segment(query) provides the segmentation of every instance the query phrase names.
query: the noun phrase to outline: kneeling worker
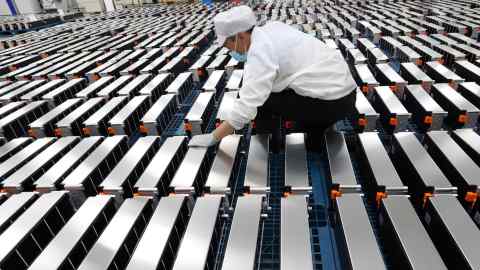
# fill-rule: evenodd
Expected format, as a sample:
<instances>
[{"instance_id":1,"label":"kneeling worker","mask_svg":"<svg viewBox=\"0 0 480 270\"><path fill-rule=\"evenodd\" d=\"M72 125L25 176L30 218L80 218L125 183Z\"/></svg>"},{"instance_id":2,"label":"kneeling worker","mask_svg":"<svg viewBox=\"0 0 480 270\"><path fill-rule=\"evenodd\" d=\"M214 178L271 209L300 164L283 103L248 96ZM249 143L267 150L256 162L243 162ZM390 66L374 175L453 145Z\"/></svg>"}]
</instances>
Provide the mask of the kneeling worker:
<instances>
[{"instance_id":1,"label":"kneeling worker","mask_svg":"<svg viewBox=\"0 0 480 270\"><path fill-rule=\"evenodd\" d=\"M243 85L226 120L213 133L194 136L189 143L190 146L206 147L214 145L227 136L254 120L257 133L272 133L272 140L278 134L280 119L296 122L308 132L315 135L314 139L319 140L325 129L354 112L356 96L356 84L343 57L337 50L329 48L321 41L280 22L270 22L261 27L256 25L256 18L252 10L246 6L239 6L218 14L213 20L218 43L231 50L231 56L238 61L245 62L244 69Z\"/></svg>"}]
</instances>

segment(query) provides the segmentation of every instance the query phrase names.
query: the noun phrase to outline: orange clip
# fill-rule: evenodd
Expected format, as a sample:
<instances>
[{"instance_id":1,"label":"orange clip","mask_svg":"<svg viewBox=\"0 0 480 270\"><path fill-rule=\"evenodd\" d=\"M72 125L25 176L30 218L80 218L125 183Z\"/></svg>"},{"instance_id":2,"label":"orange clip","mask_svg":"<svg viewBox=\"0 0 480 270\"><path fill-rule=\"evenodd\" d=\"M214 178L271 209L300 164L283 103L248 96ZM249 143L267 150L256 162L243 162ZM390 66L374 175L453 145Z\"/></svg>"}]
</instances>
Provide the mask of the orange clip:
<instances>
[{"instance_id":1,"label":"orange clip","mask_svg":"<svg viewBox=\"0 0 480 270\"><path fill-rule=\"evenodd\" d=\"M90 128L82 128L83 134L87 136L90 136L91 135L91 131Z\"/></svg>"},{"instance_id":2,"label":"orange clip","mask_svg":"<svg viewBox=\"0 0 480 270\"><path fill-rule=\"evenodd\" d=\"M420 65L419 66L423 64L423 63L421 59L417 59L416 61L416 65Z\"/></svg>"},{"instance_id":3,"label":"orange clip","mask_svg":"<svg viewBox=\"0 0 480 270\"><path fill-rule=\"evenodd\" d=\"M476 192L467 192L465 196L465 201L471 203L471 206L469 207L473 208L476 202L478 197L478 193Z\"/></svg>"},{"instance_id":4,"label":"orange clip","mask_svg":"<svg viewBox=\"0 0 480 270\"><path fill-rule=\"evenodd\" d=\"M93 80L95 81L101 78L100 77L100 76L96 74L95 73L92 77Z\"/></svg>"},{"instance_id":5,"label":"orange clip","mask_svg":"<svg viewBox=\"0 0 480 270\"><path fill-rule=\"evenodd\" d=\"M57 128L54 130L54 136L59 137L63 136L62 135L62 133L61 129Z\"/></svg>"},{"instance_id":6,"label":"orange clip","mask_svg":"<svg viewBox=\"0 0 480 270\"><path fill-rule=\"evenodd\" d=\"M35 132L31 129L28 129L27 134L28 132L28 136L35 138L36 138Z\"/></svg>"},{"instance_id":7,"label":"orange clip","mask_svg":"<svg viewBox=\"0 0 480 270\"><path fill-rule=\"evenodd\" d=\"M133 197L137 197L142 195L138 192L134 192L133 195Z\"/></svg>"},{"instance_id":8,"label":"orange clip","mask_svg":"<svg viewBox=\"0 0 480 270\"><path fill-rule=\"evenodd\" d=\"M424 193L423 202L423 207L424 209L427 203L429 198L433 196L434 195L430 192L426 192Z\"/></svg>"},{"instance_id":9,"label":"orange clip","mask_svg":"<svg viewBox=\"0 0 480 270\"><path fill-rule=\"evenodd\" d=\"M364 87L363 85L361 89L363 93L367 94L369 89L370 88L366 85L364 85Z\"/></svg>"},{"instance_id":10,"label":"orange clip","mask_svg":"<svg viewBox=\"0 0 480 270\"><path fill-rule=\"evenodd\" d=\"M291 192L284 192L283 195L285 197L289 197L287 196L291 195Z\"/></svg>"},{"instance_id":11,"label":"orange clip","mask_svg":"<svg viewBox=\"0 0 480 270\"><path fill-rule=\"evenodd\" d=\"M390 85L389 88L394 92L396 92L398 88L397 89L397 85Z\"/></svg>"},{"instance_id":12,"label":"orange clip","mask_svg":"<svg viewBox=\"0 0 480 270\"><path fill-rule=\"evenodd\" d=\"M139 132L142 134L147 134L148 132L148 127L147 129L144 125L140 125L139 128Z\"/></svg>"},{"instance_id":13,"label":"orange clip","mask_svg":"<svg viewBox=\"0 0 480 270\"><path fill-rule=\"evenodd\" d=\"M439 63L443 65L444 63L444 59L442 58L438 60L438 64Z\"/></svg>"},{"instance_id":14,"label":"orange clip","mask_svg":"<svg viewBox=\"0 0 480 270\"><path fill-rule=\"evenodd\" d=\"M393 117L392 116L389 120L389 124L392 126L397 126L398 122L397 118Z\"/></svg>"},{"instance_id":15,"label":"orange clip","mask_svg":"<svg viewBox=\"0 0 480 270\"><path fill-rule=\"evenodd\" d=\"M387 194L384 192L378 192L376 193L376 197L377 207L381 206L380 205L380 203L382 199L387 198Z\"/></svg>"},{"instance_id":16,"label":"orange clip","mask_svg":"<svg viewBox=\"0 0 480 270\"><path fill-rule=\"evenodd\" d=\"M98 191L98 195L107 195L109 194L103 191L100 191L99 193Z\"/></svg>"},{"instance_id":17,"label":"orange clip","mask_svg":"<svg viewBox=\"0 0 480 270\"><path fill-rule=\"evenodd\" d=\"M111 127L108 127L107 129L107 133L110 135L115 135L115 129Z\"/></svg>"},{"instance_id":18,"label":"orange clip","mask_svg":"<svg viewBox=\"0 0 480 270\"><path fill-rule=\"evenodd\" d=\"M42 57L40 58L47 58L48 56L48 54L47 53L43 53L39 55Z\"/></svg>"},{"instance_id":19,"label":"orange clip","mask_svg":"<svg viewBox=\"0 0 480 270\"><path fill-rule=\"evenodd\" d=\"M334 200L338 197L341 197L342 195L342 193L340 191L336 190L331 190L330 196L332 200Z\"/></svg>"},{"instance_id":20,"label":"orange clip","mask_svg":"<svg viewBox=\"0 0 480 270\"><path fill-rule=\"evenodd\" d=\"M359 118L358 121L358 125L364 127L367 125L368 121L367 119L363 118Z\"/></svg>"},{"instance_id":21,"label":"orange clip","mask_svg":"<svg viewBox=\"0 0 480 270\"><path fill-rule=\"evenodd\" d=\"M432 120L433 120L432 116L427 116L429 115L425 116L424 121L424 123L430 125L432 124Z\"/></svg>"},{"instance_id":22,"label":"orange clip","mask_svg":"<svg viewBox=\"0 0 480 270\"><path fill-rule=\"evenodd\" d=\"M201 69L197 69L197 75L200 77L204 75L204 71Z\"/></svg>"},{"instance_id":23,"label":"orange clip","mask_svg":"<svg viewBox=\"0 0 480 270\"><path fill-rule=\"evenodd\" d=\"M190 132L192 131L192 124L188 122L187 121L184 125L184 127L185 131Z\"/></svg>"},{"instance_id":24,"label":"orange clip","mask_svg":"<svg viewBox=\"0 0 480 270\"><path fill-rule=\"evenodd\" d=\"M448 85L453 88L455 88L455 82L454 81L450 81L449 83L448 81Z\"/></svg>"},{"instance_id":25,"label":"orange clip","mask_svg":"<svg viewBox=\"0 0 480 270\"><path fill-rule=\"evenodd\" d=\"M462 115L459 115L458 120L459 123L465 124L468 120L468 116L464 114L460 114Z\"/></svg>"}]
</instances>

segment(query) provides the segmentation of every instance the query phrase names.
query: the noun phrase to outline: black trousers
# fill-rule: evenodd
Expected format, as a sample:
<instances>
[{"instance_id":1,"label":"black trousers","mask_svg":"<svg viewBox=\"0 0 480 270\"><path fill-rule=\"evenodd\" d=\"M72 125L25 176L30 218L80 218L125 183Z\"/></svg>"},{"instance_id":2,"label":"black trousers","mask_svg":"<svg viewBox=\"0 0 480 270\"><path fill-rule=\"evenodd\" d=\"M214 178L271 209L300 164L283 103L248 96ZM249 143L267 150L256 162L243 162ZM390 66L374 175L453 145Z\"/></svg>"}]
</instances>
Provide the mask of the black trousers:
<instances>
[{"instance_id":1,"label":"black trousers","mask_svg":"<svg viewBox=\"0 0 480 270\"><path fill-rule=\"evenodd\" d=\"M255 127L256 133L262 134L271 133L273 143L281 137L281 124L285 121L291 121L295 122L295 126L300 130L308 134L307 146L312 144L312 139L317 142L318 136L323 136L324 132L336 122L354 114L355 110L356 93L355 89L349 94L341 98L334 100L324 100L302 96L296 93L291 89L287 89L279 93L272 93L264 104L258 108L255 120ZM317 148L318 144L313 147Z\"/></svg>"}]
</instances>

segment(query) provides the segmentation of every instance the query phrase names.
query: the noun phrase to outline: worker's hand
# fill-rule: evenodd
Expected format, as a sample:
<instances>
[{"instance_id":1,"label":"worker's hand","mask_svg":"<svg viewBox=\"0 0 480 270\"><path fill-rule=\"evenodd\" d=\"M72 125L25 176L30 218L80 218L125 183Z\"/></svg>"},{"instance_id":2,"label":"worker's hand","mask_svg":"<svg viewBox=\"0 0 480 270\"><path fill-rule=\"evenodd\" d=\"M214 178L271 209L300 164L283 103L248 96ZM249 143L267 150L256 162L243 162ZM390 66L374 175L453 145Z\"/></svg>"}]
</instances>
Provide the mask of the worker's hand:
<instances>
[{"instance_id":1,"label":"worker's hand","mask_svg":"<svg viewBox=\"0 0 480 270\"><path fill-rule=\"evenodd\" d=\"M189 147L209 147L214 145L218 143L220 141L216 139L213 133L209 133L207 134L197 135L193 137L192 138L189 143Z\"/></svg>"}]
</instances>

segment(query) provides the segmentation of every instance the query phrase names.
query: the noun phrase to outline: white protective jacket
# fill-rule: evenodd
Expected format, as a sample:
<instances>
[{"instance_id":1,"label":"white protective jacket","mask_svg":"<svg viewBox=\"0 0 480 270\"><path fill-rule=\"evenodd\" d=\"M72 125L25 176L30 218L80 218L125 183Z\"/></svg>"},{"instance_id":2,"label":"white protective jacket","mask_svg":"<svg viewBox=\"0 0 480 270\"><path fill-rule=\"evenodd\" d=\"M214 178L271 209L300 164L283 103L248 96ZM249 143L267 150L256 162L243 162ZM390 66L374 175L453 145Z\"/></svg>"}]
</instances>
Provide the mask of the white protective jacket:
<instances>
[{"instance_id":1,"label":"white protective jacket","mask_svg":"<svg viewBox=\"0 0 480 270\"><path fill-rule=\"evenodd\" d=\"M345 96L355 89L357 85L353 79L347 65L339 51L328 47L321 41L280 22L271 22L262 27L255 27L251 36L251 43L244 68L243 84L239 94L240 98L236 100L227 120L235 129L240 129L256 117L258 107L263 105L271 93L277 93L289 88L293 89L299 95L328 100L334 100Z\"/></svg>"}]
</instances>

